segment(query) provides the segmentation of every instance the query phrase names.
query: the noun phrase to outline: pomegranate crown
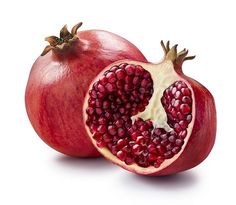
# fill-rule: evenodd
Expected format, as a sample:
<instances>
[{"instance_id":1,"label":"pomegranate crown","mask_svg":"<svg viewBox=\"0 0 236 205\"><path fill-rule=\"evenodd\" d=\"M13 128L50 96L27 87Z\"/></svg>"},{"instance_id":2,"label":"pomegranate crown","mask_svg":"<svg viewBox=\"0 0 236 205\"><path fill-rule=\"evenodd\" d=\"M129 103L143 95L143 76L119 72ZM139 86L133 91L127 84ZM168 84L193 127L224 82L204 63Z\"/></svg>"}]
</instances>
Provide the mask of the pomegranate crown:
<instances>
[{"instance_id":1,"label":"pomegranate crown","mask_svg":"<svg viewBox=\"0 0 236 205\"><path fill-rule=\"evenodd\" d=\"M165 54L165 59L167 60L171 60L173 62L177 62L175 63L181 64L185 61L187 60L191 60L195 58L195 56L186 56L188 55L188 51L185 47L182 51L178 52L177 50L178 44L177 44L170 48L170 43L171 42L167 41L166 46L163 41L161 41L161 45Z\"/></svg>"},{"instance_id":2,"label":"pomegranate crown","mask_svg":"<svg viewBox=\"0 0 236 205\"><path fill-rule=\"evenodd\" d=\"M41 54L41 56L43 56L49 52L51 50L59 49L63 49L64 46L70 44L77 39L78 39L77 32L78 29L82 26L82 22L80 22L74 26L71 30L71 32L68 31L67 26L68 25L64 25L62 29L60 31L60 37L54 36L49 36L44 39L50 44L48 45L47 45Z\"/></svg>"}]
</instances>

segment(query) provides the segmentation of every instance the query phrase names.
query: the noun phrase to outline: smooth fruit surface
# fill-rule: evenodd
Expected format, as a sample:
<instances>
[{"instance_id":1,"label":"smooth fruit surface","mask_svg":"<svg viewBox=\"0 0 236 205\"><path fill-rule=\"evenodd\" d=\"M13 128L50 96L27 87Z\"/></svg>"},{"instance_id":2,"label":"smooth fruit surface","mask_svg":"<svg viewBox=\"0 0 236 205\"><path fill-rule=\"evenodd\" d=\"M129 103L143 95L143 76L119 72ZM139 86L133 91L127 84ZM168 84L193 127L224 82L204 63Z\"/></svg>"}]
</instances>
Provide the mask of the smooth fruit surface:
<instances>
[{"instance_id":1,"label":"smooth fruit surface","mask_svg":"<svg viewBox=\"0 0 236 205\"><path fill-rule=\"evenodd\" d=\"M87 157L98 156L99 154L93 146L85 129L83 118L83 110L84 98L90 84L97 74L106 66L118 60L125 59L131 59L146 62L145 58L139 50L131 43L118 35L106 31L98 30L91 30L76 32L81 25L81 23L73 27L70 34L65 25L60 33L60 38L52 36L45 39L51 44L47 46L41 56L34 63L30 73L26 89L25 100L28 117L38 135L50 146L58 151L71 156Z\"/></svg>"},{"instance_id":2,"label":"smooth fruit surface","mask_svg":"<svg viewBox=\"0 0 236 205\"><path fill-rule=\"evenodd\" d=\"M165 52L165 58L160 64L152 64L126 60L113 63L103 70L91 84L86 99L84 106L85 111L84 120L87 126L87 130L96 148L108 159L122 167L135 173L147 175L165 175L172 174L189 169L197 165L207 157L211 150L215 141L216 129L216 111L213 97L205 87L196 81L184 75L182 71L182 63L195 57L187 56L188 50L184 50L178 53L177 50L177 45L169 49L169 41L165 47L162 41L162 46Z\"/></svg>"}]
</instances>

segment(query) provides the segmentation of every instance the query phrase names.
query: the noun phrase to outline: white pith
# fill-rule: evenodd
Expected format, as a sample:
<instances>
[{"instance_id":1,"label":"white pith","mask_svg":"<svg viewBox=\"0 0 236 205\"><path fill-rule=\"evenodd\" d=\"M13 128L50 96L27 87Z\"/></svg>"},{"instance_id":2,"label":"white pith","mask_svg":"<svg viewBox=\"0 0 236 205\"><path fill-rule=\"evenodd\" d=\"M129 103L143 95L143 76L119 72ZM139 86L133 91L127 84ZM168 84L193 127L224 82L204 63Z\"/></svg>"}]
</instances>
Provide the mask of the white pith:
<instances>
[{"instance_id":1,"label":"white pith","mask_svg":"<svg viewBox=\"0 0 236 205\"><path fill-rule=\"evenodd\" d=\"M109 68L105 68L97 77L91 84L88 90L92 90L92 85L103 75L105 71L115 65L120 65L118 64L125 63L132 64L141 66L150 73L153 80L153 85L154 91L148 105L143 112L141 112L136 115L131 117L132 121L139 117L145 120L151 119L155 128L165 128L166 131L170 131L171 129L167 123L167 118L166 113L161 103L161 98L163 94L163 91L176 81L180 80L185 82L190 90L192 91L192 120L188 126L187 131L187 135L184 141L185 142L181 148L181 151L170 159L166 159L159 168L155 168L154 166L150 166L146 168L138 166L137 164L128 165L124 162L119 159L111 153L109 149L105 148L98 148L99 152L114 163L119 165L124 168L131 171L133 170L137 173L146 174L150 174L155 173L167 167L180 156L184 149L191 134L194 121L195 119L195 103L193 92L191 86L176 73L174 69L174 66L171 60L165 60L158 64L152 64L142 63L134 61L120 61L110 65ZM85 98L83 110L85 111L88 106L88 102L89 96L88 91ZM85 127L88 134L90 136L95 147L97 147L96 142L93 138L88 126ZM84 115L83 119L85 125L86 125L87 114L83 111Z\"/></svg>"}]
</instances>

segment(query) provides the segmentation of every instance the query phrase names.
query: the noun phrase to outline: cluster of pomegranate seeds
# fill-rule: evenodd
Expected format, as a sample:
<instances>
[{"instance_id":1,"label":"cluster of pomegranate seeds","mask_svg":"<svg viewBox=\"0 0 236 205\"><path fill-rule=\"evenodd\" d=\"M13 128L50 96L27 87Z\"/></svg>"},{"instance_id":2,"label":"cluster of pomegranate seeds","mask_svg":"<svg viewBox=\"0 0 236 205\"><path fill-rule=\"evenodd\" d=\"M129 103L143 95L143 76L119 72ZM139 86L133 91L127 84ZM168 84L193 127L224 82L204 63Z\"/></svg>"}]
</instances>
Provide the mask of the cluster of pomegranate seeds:
<instances>
[{"instance_id":1,"label":"cluster of pomegranate seeds","mask_svg":"<svg viewBox=\"0 0 236 205\"><path fill-rule=\"evenodd\" d=\"M96 140L97 146L102 148L107 147L111 153L129 165L135 163L142 167L146 167L150 166L159 167L164 160L171 158L180 151L187 133L187 127L192 118L191 114L192 110L191 92L188 88L186 84L180 81L176 82L164 91L161 101L164 108L167 114L168 123L173 130L168 132L162 128L155 128L151 120L143 120L139 117L132 124L131 117L145 110L153 93L153 82L149 72L145 70L139 65L123 64L118 66L114 66L106 72L98 81L94 83L92 88L89 92L90 96L88 102L87 115L87 119L86 123L89 127L94 139Z\"/></svg>"},{"instance_id":2,"label":"cluster of pomegranate seeds","mask_svg":"<svg viewBox=\"0 0 236 205\"><path fill-rule=\"evenodd\" d=\"M184 82L180 81L177 81L172 85L165 90L163 95L161 99L162 104L167 114L168 122L169 126L175 130L183 139L188 125L191 122L192 118L192 104L191 91Z\"/></svg>"}]
</instances>

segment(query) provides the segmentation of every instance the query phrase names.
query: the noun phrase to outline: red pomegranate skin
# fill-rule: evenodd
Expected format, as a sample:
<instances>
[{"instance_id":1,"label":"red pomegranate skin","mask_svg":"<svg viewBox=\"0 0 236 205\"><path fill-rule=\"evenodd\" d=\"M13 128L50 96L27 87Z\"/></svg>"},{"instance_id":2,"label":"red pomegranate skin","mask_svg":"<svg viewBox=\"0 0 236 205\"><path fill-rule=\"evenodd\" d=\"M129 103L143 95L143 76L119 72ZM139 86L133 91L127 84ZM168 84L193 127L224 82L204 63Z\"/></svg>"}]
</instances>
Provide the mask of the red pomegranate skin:
<instances>
[{"instance_id":1,"label":"red pomegranate skin","mask_svg":"<svg viewBox=\"0 0 236 205\"><path fill-rule=\"evenodd\" d=\"M187 81L193 91L195 100L195 108L196 112L194 124L191 136L188 141L186 146L183 152L176 161L175 161L169 166L163 169L156 173L150 174L150 176L157 176L174 174L176 173L187 170L196 166L202 162L209 154L213 147L215 142L216 130L216 112L214 99L211 93L201 84L197 81L183 74L181 66L175 65L175 69L179 76Z\"/></svg>"},{"instance_id":2,"label":"red pomegranate skin","mask_svg":"<svg viewBox=\"0 0 236 205\"><path fill-rule=\"evenodd\" d=\"M146 58L143 55L135 46L123 38L110 32L99 30L88 30L86 31L81 31L77 33L79 39L69 47L60 51L51 51L45 55L38 57L31 70L26 88L25 99L26 108L28 116L33 127L43 141L56 150L67 155L79 157L94 157L100 155L93 146L86 132L83 120L83 104L85 95L91 82L100 71L108 65L118 60L125 59L129 59L147 62Z\"/></svg>"}]
</instances>

